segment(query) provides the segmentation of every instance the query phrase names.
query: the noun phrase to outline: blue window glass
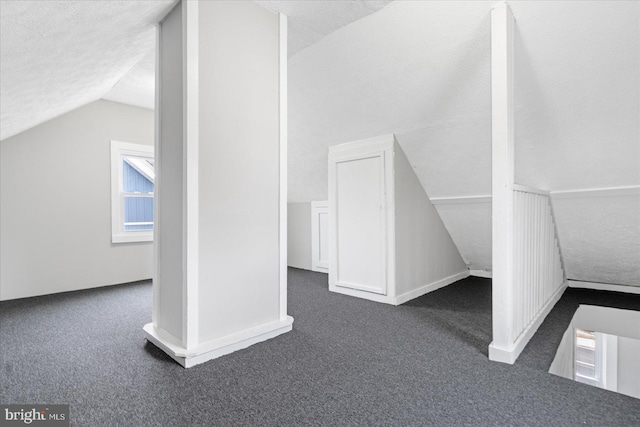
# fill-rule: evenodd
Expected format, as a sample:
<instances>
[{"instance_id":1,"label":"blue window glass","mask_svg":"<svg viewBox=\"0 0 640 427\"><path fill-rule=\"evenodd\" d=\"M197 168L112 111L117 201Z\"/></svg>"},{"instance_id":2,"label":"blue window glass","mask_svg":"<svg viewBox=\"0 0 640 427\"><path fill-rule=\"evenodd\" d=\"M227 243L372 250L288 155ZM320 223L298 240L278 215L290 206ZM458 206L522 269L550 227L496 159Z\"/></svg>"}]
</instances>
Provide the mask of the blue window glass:
<instances>
[{"instance_id":1,"label":"blue window glass","mask_svg":"<svg viewBox=\"0 0 640 427\"><path fill-rule=\"evenodd\" d=\"M154 189L154 183L150 179L146 177L132 166L125 160L123 171L124 175L123 184L123 188L124 192L129 193L137 192L144 193L153 193Z\"/></svg>"},{"instance_id":2,"label":"blue window glass","mask_svg":"<svg viewBox=\"0 0 640 427\"><path fill-rule=\"evenodd\" d=\"M124 214L124 231L149 230L153 230L153 199L154 183L152 179L144 174L145 170L149 174L154 173L154 167L153 160L137 158L125 158L123 165Z\"/></svg>"}]
</instances>

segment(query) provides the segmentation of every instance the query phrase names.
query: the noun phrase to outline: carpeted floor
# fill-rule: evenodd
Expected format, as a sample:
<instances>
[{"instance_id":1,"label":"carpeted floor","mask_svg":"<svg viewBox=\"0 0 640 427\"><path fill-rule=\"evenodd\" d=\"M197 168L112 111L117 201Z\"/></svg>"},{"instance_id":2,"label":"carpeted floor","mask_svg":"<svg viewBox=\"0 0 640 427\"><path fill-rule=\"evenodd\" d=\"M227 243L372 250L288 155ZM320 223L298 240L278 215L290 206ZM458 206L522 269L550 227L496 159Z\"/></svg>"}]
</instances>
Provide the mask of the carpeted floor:
<instances>
[{"instance_id":1,"label":"carpeted floor","mask_svg":"<svg viewBox=\"0 0 640 427\"><path fill-rule=\"evenodd\" d=\"M469 278L395 308L394 307L328 292L325 274L289 269L289 313L295 318L293 331L269 341L186 370L145 340L141 327L151 318L151 284L139 283L0 303L0 403L70 403L72 426L178 426L403 425L443 425L640 426L640 400L574 382L546 373L563 333L579 303L599 304L640 310L640 296L584 290L568 289L514 366L491 362L487 358L487 347L491 339L491 288L489 279Z\"/></svg>"}]
</instances>

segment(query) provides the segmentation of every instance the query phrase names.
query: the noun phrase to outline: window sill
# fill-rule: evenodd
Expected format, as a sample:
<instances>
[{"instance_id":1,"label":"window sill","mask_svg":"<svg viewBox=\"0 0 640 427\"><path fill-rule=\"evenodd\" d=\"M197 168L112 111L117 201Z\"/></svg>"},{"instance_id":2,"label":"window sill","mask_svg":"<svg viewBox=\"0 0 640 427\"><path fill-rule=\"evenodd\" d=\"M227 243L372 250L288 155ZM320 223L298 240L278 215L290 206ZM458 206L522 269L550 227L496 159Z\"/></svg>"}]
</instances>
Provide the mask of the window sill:
<instances>
[{"instance_id":1,"label":"window sill","mask_svg":"<svg viewBox=\"0 0 640 427\"><path fill-rule=\"evenodd\" d=\"M146 242L153 242L153 233L146 232L142 233L131 232L126 234L116 234L112 235L111 243L125 243Z\"/></svg>"}]
</instances>

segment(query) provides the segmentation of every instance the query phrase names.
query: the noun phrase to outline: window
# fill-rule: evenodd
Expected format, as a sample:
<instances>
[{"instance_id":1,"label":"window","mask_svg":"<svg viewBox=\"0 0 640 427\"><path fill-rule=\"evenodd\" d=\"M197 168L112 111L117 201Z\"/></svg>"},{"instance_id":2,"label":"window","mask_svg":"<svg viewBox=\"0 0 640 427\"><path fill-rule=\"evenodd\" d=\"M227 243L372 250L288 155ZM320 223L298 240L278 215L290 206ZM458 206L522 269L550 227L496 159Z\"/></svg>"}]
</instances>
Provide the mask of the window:
<instances>
[{"instance_id":1,"label":"window","mask_svg":"<svg viewBox=\"0 0 640 427\"><path fill-rule=\"evenodd\" d=\"M575 379L576 381L600 387L602 382L602 351L601 334L589 330L576 329L575 362Z\"/></svg>"},{"instance_id":2,"label":"window","mask_svg":"<svg viewBox=\"0 0 640 427\"><path fill-rule=\"evenodd\" d=\"M154 198L155 166L153 146L111 141L111 182L112 204L112 243L153 241Z\"/></svg>"}]
</instances>

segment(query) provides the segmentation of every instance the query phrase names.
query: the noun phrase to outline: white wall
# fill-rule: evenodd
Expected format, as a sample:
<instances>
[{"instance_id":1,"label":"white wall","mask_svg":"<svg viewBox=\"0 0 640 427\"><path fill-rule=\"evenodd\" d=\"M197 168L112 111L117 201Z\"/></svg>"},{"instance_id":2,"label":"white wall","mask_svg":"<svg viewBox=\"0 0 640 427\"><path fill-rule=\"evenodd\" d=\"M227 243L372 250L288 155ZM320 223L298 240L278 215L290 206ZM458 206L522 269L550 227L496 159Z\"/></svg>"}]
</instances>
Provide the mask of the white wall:
<instances>
[{"instance_id":1,"label":"white wall","mask_svg":"<svg viewBox=\"0 0 640 427\"><path fill-rule=\"evenodd\" d=\"M111 244L110 140L152 145L154 132L153 111L106 101L97 101L0 142L0 299L4 300L116 284L152 278L152 243Z\"/></svg>"},{"instance_id":2,"label":"white wall","mask_svg":"<svg viewBox=\"0 0 640 427\"><path fill-rule=\"evenodd\" d=\"M182 43L182 8L178 5L169 13L160 26L158 46L160 78L156 80L161 96L157 97L158 107L157 111L159 131L157 138L156 151L157 166L156 171L157 180L156 199L156 248L157 252L156 271L154 278L154 320L158 327L176 337L181 337L185 316L182 300L183 289L175 284L182 283L184 274L183 255L184 248L183 237L183 203L178 203L183 201L184 172L183 153L183 80L182 59L184 54ZM163 313L158 317L157 312Z\"/></svg>"},{"instance_id":3,"label":"white wall","mask_svg":"<svg viewBox=\"0 0 640 427\"><path fill-rule=\"evenodd\" d=\"M483 271L486 276L491 274L492 266L491 251L492 247L491 230L491 217L492 211L491 196L480 198L454 199L450 200L440 199L431 199L465 262L472 272Z\"/></svg>"},{"instance_id":4,"label":"white wall","mask_svg":"<svg viewBox=\"0 0 640 427\"><path fill-rule=\"evenodd\" d=\"M279 17L252 2L199 2L199 9L199 204L199 342L204 342L278 320L280 304L279 223L280 219L279 70Z\"/></svg>"},{"instance_id":5,"label":"white wall","mask_svg":"<svg viewBox=\"0 0 640 427\"><path fill-rule=\"evenodd\" d=\"M311 223L311 202L304 203L288 203L288 266L309 270L312 270L312 251L311 234L312 230Z\"/></svg>"},{"instance_id":6,"label":"white wall","mask_svg":"<svg viewBox=\"0 0 640 427\"><path fill-rule=\"evenodd\" d=\"M426 191L432 198L482 196L491 194L491 152L489 11L495 1L395 2L383 9L339 29L290 58L290 203L325 199L327 195L327 147L341 142L395 132ZM516 20L516 158L519 182L551 191L640 184L640 118L639 11L637 2L611 1L510 1ZM466 262L474 269L491 269L491 231L484 205L436 206ZM597 233L584 236L594 257L626 259L623 247L611 250L608 243L601 245ZM640 229L640 214L634 220L607 226L618 237L623 229ZM608 274L612 282L628 281L623 275ZM578 219L568 218L566 224ZM576 261L583 255L575 253Z\"/></svg>"},{"instance_id":7,"label":"white wall","mask_svg":"<svg viewBox=\"0 0 640 427\"><path fill-rule=\"evenodd\" d=\"M624 337L618 337L618 367L617 392L638 398L640 398L640 365L637 358L640 356L640 340Z\"/></svg>"},{"instance_id":8,"label":"white wall","mask_svg":"<svg viewBox=\"0 0 640 427\"><path fill-rule=\"evenodd\" d=\"M333 32L290 58L290 145L289 168L290 174L289 201L296 202L327 199L327 147L346 142L391 133L396 135L425 189L431 197L489 194L491 189L490 151L491 147L489 24L490 1L459 2L395 1L381 10Z\"/></svg>"},{"instance_id":9,"label":"white wall","mask_svg":"<svg viewBox=\"0 0 640 427\"><path fill-rule=\"evenodd\" d=\"M394 157L395 169L395 234L396 268L396 292L398 296L411 292L420 287L434 284L460 274L466 274L468 269L436 210L430 201L400 145L396 141Z\"/></svg>"}]
</instances>

